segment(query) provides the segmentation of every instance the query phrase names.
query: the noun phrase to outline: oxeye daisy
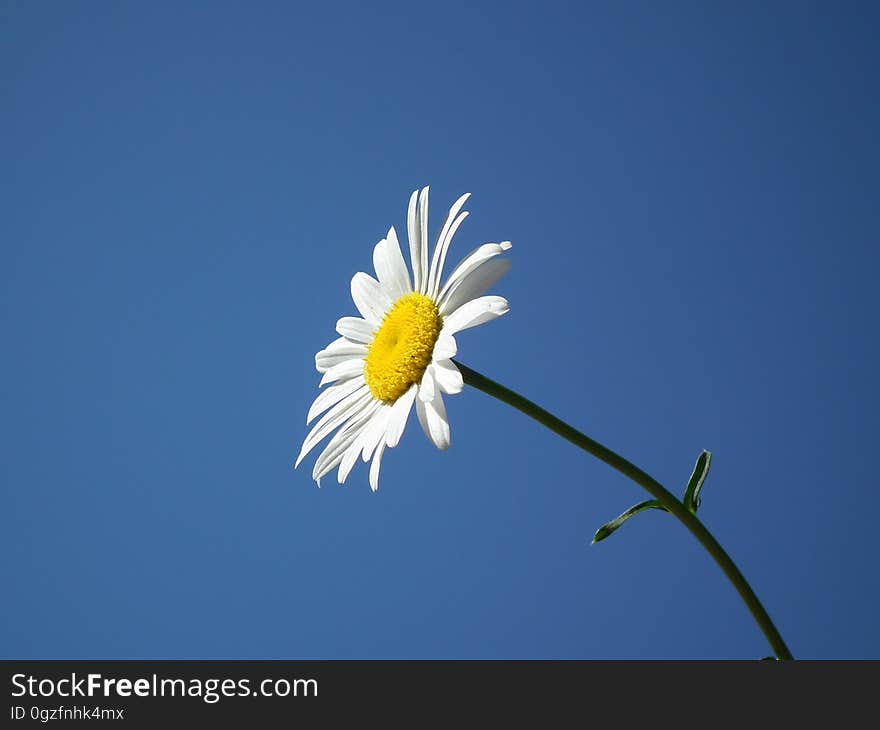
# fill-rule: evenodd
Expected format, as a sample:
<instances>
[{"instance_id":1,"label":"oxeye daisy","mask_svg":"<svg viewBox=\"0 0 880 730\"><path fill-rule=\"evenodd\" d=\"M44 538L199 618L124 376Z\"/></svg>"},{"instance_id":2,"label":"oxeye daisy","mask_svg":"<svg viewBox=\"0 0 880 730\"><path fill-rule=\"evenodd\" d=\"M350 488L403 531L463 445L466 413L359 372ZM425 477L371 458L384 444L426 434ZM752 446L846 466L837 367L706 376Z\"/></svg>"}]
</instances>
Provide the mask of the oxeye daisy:
<instances>
[{"instance_id":1,"label":"oxeye daisy","mask_svg":"<svg viewBox=\"0 0 880 730\"><path fill-rule=\"evenodd\" d=\"M518 393L451 358L457 353L456 333L504 315L509 309L505 298L483 295L509 268L509 260L495 258L512 247L509 242L483 244L462 260L443 284L442 273L451 240L468 214L462 209L470 194L462 195L449 210L429 262L428 237L428 186L410 196L407 221L412 275L407 267L393 226L373 250L376 278L359 271L351 281L352 298L362 317L344 317L337 322L339 338L315 355L316 368L323 376L319 386L331 385L314 400L307 417L307 424L323 413L304 441L296 465L325 438L333 434L316 461L312 474L316 482L338 466L338 481L343 484L357 460L371 461L369 484L376 491L382 454L399 443L414 404L425 435L441 450L450 447L450 430L442 395L459 393L465 383L515 408L640 485L654 498L637 504L600 528L595 534L594 543L606 539L625 522L646 511L659 508L674 516L691 532L716 561L743 600L779 659L794 658L769 615L737 566L695 514L700 505L699 495L709 470L711 453L701 452L681 500L639 467Z\"/></svg>"},{"instance_id":2,"label":"oxeye daisy","mask_svg":"<svg viewBox=\"0 0 880 730\"><path fill-rule=\"evenodd\" d=\"M338 481L343 484L360 455L364 462L371 461L369 483L376 491L383 452L398 445L413 406L427 438L442 451L450 446L450 431L443 396L459 393L463 387L462 373L450 359L457 353L456 333L499 317L509 311L507 300L498 296L482 296L508 269L511 261L495 257L511 248L510 242L482 244L458 264L443 284L442 273L452 239L469 212L462 210L470 194L462 195L452 206L440 231L429 264L428 219L428 186L410 196L407 221L412 277L405 263L394 227L374 246L373 261L376 278L359 271L351 280L351 296L361 317L341 317L335 328L340 337L315 355L316 369L323 375L319 386L330 385L316 397L308 413L307 424L323 413L304 441L295 466L326 437L334 433L315 462L312 475L316 482L338 466Z\"/></svg>"}]
</instances>

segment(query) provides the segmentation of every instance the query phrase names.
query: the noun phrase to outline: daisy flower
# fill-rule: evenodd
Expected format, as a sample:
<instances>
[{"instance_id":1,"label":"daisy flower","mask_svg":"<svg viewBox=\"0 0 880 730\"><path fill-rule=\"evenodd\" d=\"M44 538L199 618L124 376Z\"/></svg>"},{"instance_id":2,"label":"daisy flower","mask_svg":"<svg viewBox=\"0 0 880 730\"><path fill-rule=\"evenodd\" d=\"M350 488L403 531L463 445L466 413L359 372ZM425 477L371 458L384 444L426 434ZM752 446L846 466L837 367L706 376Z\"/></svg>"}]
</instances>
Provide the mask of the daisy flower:
<instances>
[{"instance_id":1,"label":"daisy flower","mask_svg":"<svg viewBox=\"0 0 880 730\"><path fill-rule=\"evenodd\" d=\"M429 187L412 192L408 208L407 224L412 275L406 265L394 227L375 246L372 259L377 278L359 271L351 280L351 296L361 317L341 317L335 328L340 337L315 355L316 370L323 375L319 386L329 386L316 397L308 413L307 424L323 413L304 441L296 465L326 437L334 433L315 462L312 475L316 482L338 466L338 483L344 483L360 455L364 462L371 461L369 479L372 490L376 491L383 452L398 445L413 406L427 438L442 451L450 446L450 429L442 394L458 394L463 388L462 374L451 359L457 352L456 333L500 317L509 310L506 299L483 294L508 270L511 261L495 257L511 248L510 242L485 243L459 262L444 284L441 277L451 240L469 212L461 210L471 194L462 195L452 206L440 231L429 264L428 221Z\"/></svg>"}]
</instances>

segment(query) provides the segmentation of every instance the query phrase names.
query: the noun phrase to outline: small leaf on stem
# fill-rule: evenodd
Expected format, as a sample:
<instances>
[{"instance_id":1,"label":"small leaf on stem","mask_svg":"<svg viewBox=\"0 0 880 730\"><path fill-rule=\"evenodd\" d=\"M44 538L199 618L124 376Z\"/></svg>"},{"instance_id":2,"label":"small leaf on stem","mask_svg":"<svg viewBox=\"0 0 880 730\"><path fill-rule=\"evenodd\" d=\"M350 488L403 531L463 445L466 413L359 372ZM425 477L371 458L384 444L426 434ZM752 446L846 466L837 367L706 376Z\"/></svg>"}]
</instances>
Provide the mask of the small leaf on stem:
<instances>
[{"instance_id":1,"label":"small leaf on stem","mask_svg":"<svg viewBox=\"0 0 880 730\"><path fill-rule=\"evenodd\" d=\"M697 460L692 474L689 481L684 495L683 502L685 506L691 513L696 514L701 502L699 495L711 465L711 452L703 450Z\"/></svg>"},{"instance_id":2,"label":"small leaf on stem","mask_svg":"<svg viewBox=\"0 0 880 730\"><path fill-rule=\"evenodd\" d=\"M656 499L652 499L640 503L630 508L616 518L601 526L596 532L592 542L594 544L606 538L618 529L627 520L643 511L650 509L659 509L667 512L665 507Z\"/></svg>"}]
</instances>

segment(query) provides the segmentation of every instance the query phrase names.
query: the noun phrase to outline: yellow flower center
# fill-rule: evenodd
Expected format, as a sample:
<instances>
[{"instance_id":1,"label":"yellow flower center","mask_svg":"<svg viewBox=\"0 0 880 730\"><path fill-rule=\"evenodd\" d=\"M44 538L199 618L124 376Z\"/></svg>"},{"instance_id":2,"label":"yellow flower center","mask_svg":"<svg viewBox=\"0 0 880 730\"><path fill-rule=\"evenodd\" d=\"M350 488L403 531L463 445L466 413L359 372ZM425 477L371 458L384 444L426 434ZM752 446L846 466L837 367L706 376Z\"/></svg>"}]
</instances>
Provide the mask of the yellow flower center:
<instances>
[{"instance_id":1,"label":"yellow flower center","mask_svg":"<svg viewBox=\"0 0 880 730\"><path fill-rule=\"evenodd\" d=\"M419 293L410 293L399 298L388 312L369 347L365 360L364 375L367 384L376 399L389 404L393 403L414 384L420 381L425 370L431 361L434 346L439 335L442 323L437 306L429 297Z\"/></svg>"}]
</instances>

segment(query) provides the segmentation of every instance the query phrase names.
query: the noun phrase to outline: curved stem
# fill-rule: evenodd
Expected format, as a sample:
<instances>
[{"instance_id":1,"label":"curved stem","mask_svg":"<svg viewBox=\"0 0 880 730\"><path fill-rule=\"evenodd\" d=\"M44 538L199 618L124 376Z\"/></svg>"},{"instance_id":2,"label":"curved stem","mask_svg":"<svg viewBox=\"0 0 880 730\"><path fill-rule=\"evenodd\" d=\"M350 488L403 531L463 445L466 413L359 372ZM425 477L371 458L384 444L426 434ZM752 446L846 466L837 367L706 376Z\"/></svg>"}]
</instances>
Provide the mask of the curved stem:
<instances>
[{"instance_id":1,"label":"curved stem","mask_svg":"<svg viewBox=\"0 0 880 730\"><path fill-rule=\"evenodd\" d=\"M575 429L536 404L457 361L454 361L464 377L464 382L516 408L582 449L598 458L635 482L662 503L665 508L682 522L714 559L736 589L771 646L778 659L794 659L764 607L739 569L724 549L698 518L685 507L682 502L648 474L621 456Z\"/></svg>"}]
</instances>

